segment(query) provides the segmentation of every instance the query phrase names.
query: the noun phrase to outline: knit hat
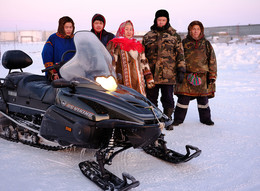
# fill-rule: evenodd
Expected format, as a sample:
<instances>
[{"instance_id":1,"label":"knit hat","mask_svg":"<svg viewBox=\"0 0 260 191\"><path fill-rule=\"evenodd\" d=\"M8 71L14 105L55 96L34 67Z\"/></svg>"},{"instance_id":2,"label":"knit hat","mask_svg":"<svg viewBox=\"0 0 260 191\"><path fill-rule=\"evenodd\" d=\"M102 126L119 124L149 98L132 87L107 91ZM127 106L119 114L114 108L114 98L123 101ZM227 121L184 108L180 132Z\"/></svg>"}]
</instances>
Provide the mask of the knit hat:
<instances>
[{"instance_id":1,"label":"knit hat","mask_svg":"<svg viewBox=\"0 0 260 191\"><path fill-rule=\"evenodd\" d=\"M63 17L59 19L58 32L59 33L63 36L66 36L64 29L64 25L68 22L72 23L73 28L72 35L73 35L75 29L74 22L70 17L66 16Z\"/></svg>"},{"instance_id":2,"label":"knit hat","mask_svg":"<svg viewBox=\"0 0 260 191\"><path fill-rule=\"evenodd\" d=\"M158 10L155 14L154 24L151 26L151 30L158 30L160 31L168 29L170 27L169 20L170 20L169 18L169 14L166 10L162 9L160 10ZM165 17L167 18L167 22L165 26L163 27L158 27L157 24L157 18L158 18L160 17Z\"/></svg>"},{"instance_id":3,"label":"knit hat","mask_svg":"<svg viewBox=\"0 0 260 191\"><path fill-rule=\"evenodd\" d=\"M106 21L103 15L99 14L95 14L92 18L92 29L93 27L93 23L97 20L102 21L104 23L104 27L105 27Z\"/></svg>"}]
</instances>

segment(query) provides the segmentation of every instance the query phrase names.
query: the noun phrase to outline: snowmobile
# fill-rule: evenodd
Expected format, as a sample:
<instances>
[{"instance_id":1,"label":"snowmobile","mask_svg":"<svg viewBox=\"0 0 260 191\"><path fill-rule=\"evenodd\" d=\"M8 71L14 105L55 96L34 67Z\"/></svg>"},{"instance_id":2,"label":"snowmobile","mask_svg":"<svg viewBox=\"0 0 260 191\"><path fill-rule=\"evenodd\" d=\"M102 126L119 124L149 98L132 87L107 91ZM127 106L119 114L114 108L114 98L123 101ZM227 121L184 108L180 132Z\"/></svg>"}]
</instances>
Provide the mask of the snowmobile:
<instances>
[{"instance_id":1,"label":"snowmobile","mask_svg":"<svg viewBox=\"0 0 260 191\"><path fill-rule=\"evenodd\" d=\"M150 155L175 164L188 161L200 155L201 150L191 145L186 145L187 154L181 154L167 148L162 131L164 127L169 125L173 122L165 115L144 96L132 89L117 83L117 76L112 65L112 58L107 50L94 34L88 31L80 31L75 33L74 40L76 51L70 51L65 52L60 63L41 71L44 72L54 69L58 71L61 78L50 83L44 75L36 75L22 70L31 65L33 61L25 52L18 50L10 50L4 53L2 60L2 64L9 72L6 77L0 79L0 136L6 139L49 150L58 150L73 146L85 148L96 149L96 161L83 161L78 165L84 175L104 190L128 190L138 186L140 182L128 173L122 173L122 180L103 166L112 164L112 160L116 155L129 148L140 148ZM64 55L74 52L74 56L68 61L64 62Z\"/></svg>"}]
</instances>

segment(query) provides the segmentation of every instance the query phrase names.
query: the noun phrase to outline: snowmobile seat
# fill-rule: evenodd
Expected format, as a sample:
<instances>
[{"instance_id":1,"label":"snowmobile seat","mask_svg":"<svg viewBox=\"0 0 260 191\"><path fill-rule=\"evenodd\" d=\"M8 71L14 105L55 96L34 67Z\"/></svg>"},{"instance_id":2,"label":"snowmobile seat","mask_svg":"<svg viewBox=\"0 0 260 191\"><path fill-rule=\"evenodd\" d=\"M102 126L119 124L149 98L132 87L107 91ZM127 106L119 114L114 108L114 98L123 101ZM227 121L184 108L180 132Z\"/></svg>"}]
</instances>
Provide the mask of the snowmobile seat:
<instances>
[{"instance_id":1,"label":"snowmobile seat","mask_svg":"<svg viewBox=\"0 0 260 191\"><path fill-rule=\"evenodd\" d=\"M9 73L11 73L11 70L16 69L20 69L22 72L22 68L25 68L31 65L33 62L30 56L23 52L24 51L18 50L9 50L4 53L2 59L2 64L4 68L9 69Z\"/></svg>"},{"instance_id":2,"label":"snowmobile seat","mask_svg":"<svg viewBox=\"0 0 260 191\"><path fill-rule=\"evenodd\" d=\"M25 76L32 75L31 73L23 72L11 72L13 73L9 73L6 77L4 82L4 86L8 88L9 89L16 90L17 88L17 86L20 80L24 78Z\"/></svg>"},{"instance_id":3,"label":"snowmobile seat","mask_svg":"<svg viewBox=\"0 0 260 191\"><path fill-rule=\"evenodd\" d=\"M52 87L50 83L47 81L45 76L37 75L32 75L34 74L30 75L26 75L18 82L17 89L17 95L22 97L26 97L44 102L45 103L53 104L55 100L56 93L56 89Z\"/></svg>"}]
</instances>

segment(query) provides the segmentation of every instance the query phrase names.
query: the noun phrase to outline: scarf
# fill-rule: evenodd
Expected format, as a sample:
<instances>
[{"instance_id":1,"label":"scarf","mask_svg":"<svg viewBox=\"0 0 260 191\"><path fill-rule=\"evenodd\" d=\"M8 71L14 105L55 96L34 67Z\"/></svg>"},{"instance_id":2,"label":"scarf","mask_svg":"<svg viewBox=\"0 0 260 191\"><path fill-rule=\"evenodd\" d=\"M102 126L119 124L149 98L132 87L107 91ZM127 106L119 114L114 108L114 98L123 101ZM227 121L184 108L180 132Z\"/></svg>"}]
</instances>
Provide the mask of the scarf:
<instances>
[{"instance_id":1,"label":"scarf","mask_svg":"<svg viewBox=\"0 0 260 191\"><path fill-rule=\"evenodd\" d=\"M135 50L139 52L140 53L144 51L144 49L141 43L135 39L130 39L123 37L117 37L111 40L114 44L114 45L116 49L117 45L119 45L121 49L128 52L128 51L132 50L136 51Z\"/></svg>"},{"instance_id":2,"label":"scarf","mask_svg":"<svg viewBox=\"0 0 260 191\"><path fill-rule=\"evenodd\" d=\"M137 41L137 40L133 38L129 39L125 37L125 29L126 25L130 23L132 25L133 31L133 35L134 33L134 28L132 22L129 20L126 21L120 24L119 28L116 34L116 36L115 38L111 40L114 44L116 49L117 45L119 45L122 50L127 51L127 52L131 50L138 51L140 53L144 51L144 49L141 43Z\"/></svg>"}]
</instances>

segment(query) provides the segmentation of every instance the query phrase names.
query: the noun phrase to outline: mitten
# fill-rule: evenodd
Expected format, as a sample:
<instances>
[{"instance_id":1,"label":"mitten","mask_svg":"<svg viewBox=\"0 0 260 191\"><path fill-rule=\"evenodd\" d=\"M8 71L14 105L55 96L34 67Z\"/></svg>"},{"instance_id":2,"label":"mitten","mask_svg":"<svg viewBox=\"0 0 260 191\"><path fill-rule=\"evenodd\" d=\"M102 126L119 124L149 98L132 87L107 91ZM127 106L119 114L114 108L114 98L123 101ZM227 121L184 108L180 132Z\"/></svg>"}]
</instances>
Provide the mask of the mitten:
<instances>
[{"instance_id":1,"label":"mitten","mask_svg":"<svg viewBox=\"0 0 260 191\"><path fill-rule=\"evenodd\" d=\"M144 71L144 76L147 88L151 89L152 88L155 86L153 76L149 69L146 68Z\"/></svg>"},{"instance_id":2,"label":"mitten","mask_svg":"<svg viewBox=\"0 0 260 191\"><path fill-rule=\"evenodd\" d=\"M59 76L55 69L51 70L49 70L47 74L48 80L51 81L59 79Z\"/></svg>"},{"instance_id":3,"label":"mitten","mask_svg":"<svg viewBox=\"0 0 260 191\"><path fill-rule=\"evenodd\" d=\"M150 89L154 87L155 86L154 81L153 79L148 79L147 81L146 79L146 84L148 89Z\"/></svg>"}]
</instances>

